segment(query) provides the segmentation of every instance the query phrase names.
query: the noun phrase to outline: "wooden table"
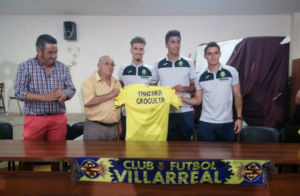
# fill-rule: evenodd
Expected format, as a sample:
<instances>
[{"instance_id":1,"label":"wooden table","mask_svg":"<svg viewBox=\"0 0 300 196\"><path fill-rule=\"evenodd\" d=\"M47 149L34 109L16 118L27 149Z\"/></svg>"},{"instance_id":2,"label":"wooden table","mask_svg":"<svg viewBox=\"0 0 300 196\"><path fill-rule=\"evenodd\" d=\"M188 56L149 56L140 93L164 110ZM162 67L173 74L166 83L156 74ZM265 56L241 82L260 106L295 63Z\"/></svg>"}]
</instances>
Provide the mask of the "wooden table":
<instances>
[{"instance_id":1,"label":"wooden table","mask_svg":"<svg viewBox=\"0 0 300 196\"><path fill-rule=\"evenodd\" d=\"M300 163L300 144L266 143L267 144L255 143L188 142L135 142L113 141L32 141L0 140L0 160L22 161L35 160L44 160L51 161L64 160L75 157L105 157L155 159L168 160L196 160L229 159L265 159L272 160L276 163ZM229 185L215 185L203 184L180 186L152 185L117 183L79 182L72 187L68 172L0 172L0 195L52 195L56 194L65 195L166 195L245 195L299 195L300 189L300 174L273 174L269 184L270 190L263 186Z\"/></svg>"}]
</instances>

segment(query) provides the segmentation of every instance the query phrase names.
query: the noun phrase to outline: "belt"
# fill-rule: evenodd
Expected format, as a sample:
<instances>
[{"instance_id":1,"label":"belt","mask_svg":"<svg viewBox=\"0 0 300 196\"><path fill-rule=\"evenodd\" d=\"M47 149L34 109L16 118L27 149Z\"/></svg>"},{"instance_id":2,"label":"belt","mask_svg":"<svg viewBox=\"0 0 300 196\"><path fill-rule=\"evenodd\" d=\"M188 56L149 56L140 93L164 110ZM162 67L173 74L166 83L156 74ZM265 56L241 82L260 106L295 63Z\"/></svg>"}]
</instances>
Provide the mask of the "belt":
<instances>
[{"instance_id":1,"label":"belt","mask_svg":"<svg viewBox=\"0 0 300 196\"><path fill-rule=\"evenodd\" d=\"M101 125L109 127L111 127L119 123L105 123L98 121L92 121L94 122Z\"/></svg>"},{"instance_id":2,"label":"belt","mask_svg":"<svg viewBox=\"0 0 300 196\"><path fill-rule=\"evenodd\" d=\"M52 114L48 113L50 114L39 114L35 116L47 116L58 115L56 114Z\"/></svg>"}]
</instances>

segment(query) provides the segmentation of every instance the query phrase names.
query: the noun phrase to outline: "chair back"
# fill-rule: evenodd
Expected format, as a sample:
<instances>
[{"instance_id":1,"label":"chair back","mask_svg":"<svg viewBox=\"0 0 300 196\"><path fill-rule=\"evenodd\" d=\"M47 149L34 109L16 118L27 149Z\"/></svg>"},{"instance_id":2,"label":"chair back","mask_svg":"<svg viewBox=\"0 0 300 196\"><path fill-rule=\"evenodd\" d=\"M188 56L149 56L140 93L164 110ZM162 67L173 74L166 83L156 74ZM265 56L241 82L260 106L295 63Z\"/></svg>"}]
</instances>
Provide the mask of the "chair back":
<instances>
[{"instance_id":1,"label":"chair back","mask_svg":"<svg viewBox=\"0 0 300 196\"><path fill-rule=\"evenodd\" d=\"M72 140L72 136L71 127L68 123L67 125L67 129L66 140Z\"/></svg>"},{"instance_id":2,"label":"chair back","mask_svg":"<svg viewBox=\"0 0 300 196\"><path fill-rule=\"evenodd\" d=\"M281 130L281 141L284 143L300 143L300 128L299 126L296 126L292 127L286 127Z\"/></svg>"},{"instance_id":3,"label":"chair back","mask_svg":"<svg viewBox=\"0 0 300 196\"><path fill-rule=\"evenodd\" d=\"M6 122L0 122L0 139L8 140L12 140L13 138L13 128L11 124Z\"/></svg>"},{"instance_id":4,"label":"chair back","mask_svg":"<svg viewBox=\"0 0 300 196\"><path fill-rule=\"evenodd\" d=\"M84 122L78 122L80 123L76 123L72 125L71 130L71 136L72 140L73 140L78 137L82 135L83 135L84 126Z\"/></svg>"},{"instance_id":5,"label":"chair back","mask_svg":"<svg viewBox=\"0 0 300 196\"><path fill-rule=\"evenodd\" d=\"M242 128L242 129L240 133L240 142L245 142L264 143L279 143L280 141L280 135L278 130L274 128L265 127L253 126L249 126Z\"/></svg>"}]
</instances>

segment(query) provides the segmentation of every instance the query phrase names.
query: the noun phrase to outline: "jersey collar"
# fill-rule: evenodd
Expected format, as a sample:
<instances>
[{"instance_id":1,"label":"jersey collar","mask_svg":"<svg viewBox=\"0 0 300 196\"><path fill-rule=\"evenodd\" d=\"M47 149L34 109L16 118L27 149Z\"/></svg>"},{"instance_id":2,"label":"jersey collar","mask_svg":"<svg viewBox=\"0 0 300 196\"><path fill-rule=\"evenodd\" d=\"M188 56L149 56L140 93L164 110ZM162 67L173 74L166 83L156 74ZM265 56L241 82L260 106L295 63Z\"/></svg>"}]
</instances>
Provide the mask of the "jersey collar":
<instances>
[{"instance_id":1,"label":"jersey collar","mask_svg":"<svg viewBox=\"0 0 300 196\"><path fill-rule=\"evenodd\" d=\"M139 65L135 65L132 61L131 64L132 65L135 67L138 67L143 66L143 62Z\"/></svg>"},{"instance_id":2,"label":"jersey collar","mask_svg":"<svg viewBox=\"0 0 300 196\"><path fill-rule=\"evenodd\" d=\"M182 59L182 57L180 53L179 56L177 60L175 62ZM167 53L165 58L167 62L168 60L169 62L168 55L168 54Z\"/></svg>"},{"instance_id":3,"label":"jersey collar","mask_svg":"<svg viewBox=\"0 0 300 196\"><path fill-rule=\"evenodd\" d=\"M224 67L223 66L220 62L220 66L218 70L218 71L222 71L220 70ZM207 65L206 69L208 73L212 73L209 69Z\"/></svg>"}]
</instances>

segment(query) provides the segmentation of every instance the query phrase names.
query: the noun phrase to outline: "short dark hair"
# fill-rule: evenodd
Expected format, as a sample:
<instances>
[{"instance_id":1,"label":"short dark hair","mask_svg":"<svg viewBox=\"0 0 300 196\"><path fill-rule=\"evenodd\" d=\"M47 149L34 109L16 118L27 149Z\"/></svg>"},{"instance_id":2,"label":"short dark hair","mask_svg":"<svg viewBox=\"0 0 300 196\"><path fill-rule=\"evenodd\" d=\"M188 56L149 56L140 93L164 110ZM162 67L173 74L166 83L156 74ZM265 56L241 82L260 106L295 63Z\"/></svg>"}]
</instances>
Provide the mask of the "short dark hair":
<instances>
[{"instance_id":1,"label":"short dark hair","mask_svg":"<svg viewBox=\"0 0 300 196\"><path fill-rule=\"evenodd\" d=\"M144 38L140 36L137 36L133 38L130 43L131 44L131 48L132 47L134 43L140 43L144 44L145 47L146 43L146 42Z\"/></svg>"},{"instance_id":2,"label":"short dark hair","mask_svg":"<svg viewBox=\"0 0 300 196\"><path fill-rule=\"evenodd\" d=\"M206 54L208 48L213 47L217 47L219 50L220 52L220 47L219 46L216 42L212 41L213 42L208 43L204 50L204 54Z\"/></svg>"},{"instance_id":3,"label":"short dark hair","mask_svg":"<svg viewBox=\"0 0 300 196\"><path fill-rule=\"evenodd\" d=\"M165 42L168 43L169 38L175 36L176 36L180 37L181 40L180 31L179 33L179 31L175 30L171 30L166 34L165 38Z\"/></svg>"},{"instance_id":4,"label":"short dark hair","mask_svg":"<svg viewBox=\"0 0 300 196\"><path fill-rule=\"evenodd\" d=\"M45 45L46 43L51 44L57 44L57 40L53 37L49 35L45 34L41 35L37 38L36 44L36 48L38 48L42 51L44 51L45 47Z\"/></svg>"}]
</instances>

